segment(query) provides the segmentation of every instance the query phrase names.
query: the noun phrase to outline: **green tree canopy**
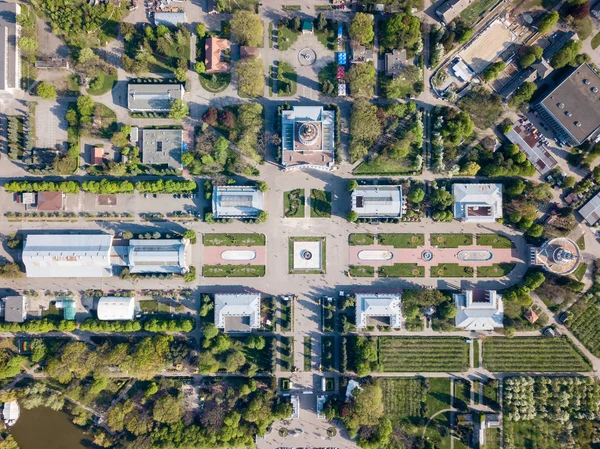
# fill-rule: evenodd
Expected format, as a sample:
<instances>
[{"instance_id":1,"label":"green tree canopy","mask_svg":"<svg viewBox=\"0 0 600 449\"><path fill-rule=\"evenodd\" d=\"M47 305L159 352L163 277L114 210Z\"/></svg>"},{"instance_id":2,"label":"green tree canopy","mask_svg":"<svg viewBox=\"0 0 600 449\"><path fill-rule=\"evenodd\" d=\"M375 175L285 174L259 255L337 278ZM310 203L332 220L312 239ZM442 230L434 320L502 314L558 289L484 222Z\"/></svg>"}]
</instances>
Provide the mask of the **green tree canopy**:
<instances>
[{"instance_id":1,"label":"green tree canopy","mask_svg":"<svg viewBox=\"0 0 600 449\"><path fill-rule=\"evenodd\" d=\"M171 107L169 112L168 117L177 121L181 120L189 116L189 108L187 103L183 100L178 99L174 99L171 103Z\"/></svg>"},{"instance_id":2,"label":"green tree canopy","mask_svg":"<svg viewBox=\"0 0 600 449\"><path fill-rule=\"evenodd\" d=\"M361 44L370 44L374 38L374 20L373 15L359 12L355 16L349 26L348 31L351 39L357 41Z\"/></svg>"},{"instance_id":3,"label":"green tree canopy","mask_svg":"<svg viewBox=\"0 0 600 449\"><path fill-rule=\"evenodd\" d=\"M253 98L263 96L265 83L264 76L264 64L262 58L246 58L237 62L235 68L235 72L238 79L238 87L240 95Z\"/></svg>"},{"instance_id":4,"label":"green tree canopy","mask_svg":"<svg viewBox=\"0 0 600 449\"><path fill-rule=\"evenodd\" d=\"M538 25L538 31L542 34L546 33L556 24L560 17L558 11L553 11L545 15L542 19Z\"/></svg>"},{"instance_id":5,"label":"green tree canopy","mask_svg":"<svg viewBox=\"0 0 600 449\"><path fill-rule=\"evenodd\" d=\"M57 94L55 87L55 86L49 83L45 82L41 82L37 85L36 89L37 95L44 99L52 99L56 98Z\"/></svg>"},{"instance_id":6,"label":"green tree canopy","mask_svg":"<svg viewBox=\"0 0 600 449\"><path fill-rule=\"evenodd\" d=\"M245 10L238 10L234 12L231 21L231 27L232 35L240 45L243 45L257 47L263 43L264 28L259 15L255 13Z\"/></svg>"}]
</instances>

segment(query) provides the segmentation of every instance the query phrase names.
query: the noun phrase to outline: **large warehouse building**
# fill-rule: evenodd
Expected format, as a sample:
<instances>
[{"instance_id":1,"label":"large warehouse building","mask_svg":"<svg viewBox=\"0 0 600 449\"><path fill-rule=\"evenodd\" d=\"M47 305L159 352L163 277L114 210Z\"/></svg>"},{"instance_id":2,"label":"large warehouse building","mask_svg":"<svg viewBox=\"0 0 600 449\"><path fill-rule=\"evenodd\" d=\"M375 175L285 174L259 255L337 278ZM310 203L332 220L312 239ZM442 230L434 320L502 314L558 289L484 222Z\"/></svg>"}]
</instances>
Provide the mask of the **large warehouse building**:
<instances>
[{"instance_id":1,"label":"large warehouse building","mask_svg":"<svg viewBox=\"0 0 600 449\"><path fill-rule=\"evenodd\" d=\"M94 277L107 277L112 275L110 255L112 246L112 235L99 233L97 234L31 234L26 236L22 257L28 277L52 277L56 278L69 277L89 278Z\"/></svg>"},{"instance_id":2,"label":"large warehouse building","mask_svg":"<svg viewBox=\"0 0 600 449\"><path fill-rule=\"evenodd\" d=\"M189 269L186 259L186 253L189 243L187 239L138 240L134 239L129 241L128 262L131 274L158 273L163 273L182 274L187 273Z\"/></svg>"},{"instance_id":3,"label":"large warehouse building","mask_svg":"<svg viewBox=\"0 0 600 449\"><path fill-rule=\"evenodd\" d=\"M584 63L575 70L560 84L553 90L536 106L536 110L539 114L550 126L558 139L572 146L576 146L597 135L600 128L600 77L588 64Z\"/></svg>"}]
</instances>

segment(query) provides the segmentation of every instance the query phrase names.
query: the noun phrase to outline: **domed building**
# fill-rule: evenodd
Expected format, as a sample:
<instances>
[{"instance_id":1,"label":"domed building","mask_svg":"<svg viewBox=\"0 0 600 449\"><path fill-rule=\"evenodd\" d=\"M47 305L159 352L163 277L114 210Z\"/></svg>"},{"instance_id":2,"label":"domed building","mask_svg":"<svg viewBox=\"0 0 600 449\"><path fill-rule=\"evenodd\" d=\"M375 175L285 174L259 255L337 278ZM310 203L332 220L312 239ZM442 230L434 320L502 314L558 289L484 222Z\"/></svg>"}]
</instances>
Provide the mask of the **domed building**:
<instances>
[{"instance_id":1,"label":"domed building","mask_svg":"<svg viewBox=\"0 0 600 449\"><path fill-rule=\"evenodd\" d=\"M539 248L532 248L532 263L536 265L541 265L549 272L560 275L567 275L573 273L577 268L581 259L581 255L577 244L571 239L564 237L559 237L548 241Z\"/></svg>"}]
</instances>

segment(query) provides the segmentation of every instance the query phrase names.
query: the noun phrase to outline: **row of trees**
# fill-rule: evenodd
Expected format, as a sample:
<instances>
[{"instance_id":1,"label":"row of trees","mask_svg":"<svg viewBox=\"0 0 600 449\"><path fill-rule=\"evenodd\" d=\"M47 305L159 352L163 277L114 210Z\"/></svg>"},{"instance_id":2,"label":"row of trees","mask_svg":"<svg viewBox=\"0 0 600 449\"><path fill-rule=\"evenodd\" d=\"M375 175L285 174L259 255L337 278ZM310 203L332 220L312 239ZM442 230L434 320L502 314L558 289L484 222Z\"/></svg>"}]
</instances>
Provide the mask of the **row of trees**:
<instances>
[{"instance_id":1,"label":"row of trees","mask_svg":"<svg viewBox=\"0 0 600 449\"><path fill-rule=\"evenodd\" d=\"M160 179L153 181L139 181L135 183L127 180L113 180L103 179L100 181L84 181L81 187L85 191L96 194L107 194L132 193L136 190L141 193L182 193L197 191L197 184L191 180L175 180L171 179L165 180Z\"/></svg>"}]
</instances>

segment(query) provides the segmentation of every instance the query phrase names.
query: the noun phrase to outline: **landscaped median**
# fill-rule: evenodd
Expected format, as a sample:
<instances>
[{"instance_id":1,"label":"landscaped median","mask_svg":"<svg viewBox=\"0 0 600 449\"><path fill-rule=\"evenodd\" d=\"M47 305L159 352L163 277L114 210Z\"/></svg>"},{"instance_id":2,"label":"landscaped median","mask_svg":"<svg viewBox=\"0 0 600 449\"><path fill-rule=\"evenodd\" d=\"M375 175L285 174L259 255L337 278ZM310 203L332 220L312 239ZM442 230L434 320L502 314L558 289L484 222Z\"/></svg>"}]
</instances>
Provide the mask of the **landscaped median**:
<instances>
[{"instance_id":1,"label":"landscaped median","mask_svg":"<svg viewBox=\"0 0 600 449\"><path fill-rule=\"evenodd\" d=\"M514 243L507 237L497 234L488 233L484 234L476 234L476 241L478 246L489 246L495 249L507 249L515 247Z\"/></svg>"},{"instance_id":2,"label":"landscaped median","mask_svg":"<svg viewBox=\"0 0 600 449\"><path fill-rule=\"evenodd\" d=\"M203 234L204 254L203 277L264 277L266 270L266 253L265 249L266 243L266 238L264 234L247 233L243 234L236 234L217 233L215 234Z\"/></svg>"},{"instance_id":3,"label":"landscaped median","mask_svg":"<svg viewBox=\"0 0 600 449\"><path fill-rule=\"evenodd\" d=\"M387 246L392 246L395 248L416 248L424 245L424 234L415 234L401 233L397 234L378 234L377 238L380 245Z\"/></svg>"},{"instance_id":4,"label":"landscaped median","mask_svg":"<svg viewBox=\"0 0 600 449\"><path fill-rule=\"evenodd\" d=\"M349 246L369 246L374 244L375 238L374 234L366 233L354 233L349 235Z\"/></svg>"},{"instance_id":5,"label":"landscaped median","mask_svg":"<svg viewBox=\"0 0 600 449\"><path fill-rule=\"evenodd\" d=\"M305 202L304 189L294 189L296 190L288 191L284 192L284 216L288 218L304 218L305 214Z\"/></svg>"},{"instance_id":6,"label":"landscaped median","mask_svg":"<svg viewBox=\"0 0 600 449\"><path fill-rule=\"evenodd\" d=\"M373 266L368 266L350 265L349 268L349 275L352 277L374 277L375 270Z\"/></svg>"},{"instance_id":7,"label":"landscaped median","mask_svg":"<svg viewBox=\"0 0 600 449\"><path fill-rule=\"evenodd\" d=\"M310 198L310 206L311 210L310 214L311 218L331 218L332 201L332 197L331 192L315 189L311 189Z\"/></svg>"},{"instance_id":8,"label":"landscaped median","mask_svg":"<svg viewBox=\"0 0 600 449\"><path fill-rule=\"evenodd\" d=\"M483 367L492 372L588 372L592 370L590 362L574 345L568 337L564 336L558 338L536 337L527 337L507 338L501 337L487 338L483 340Z\"/></svg>"}]
</instances>

